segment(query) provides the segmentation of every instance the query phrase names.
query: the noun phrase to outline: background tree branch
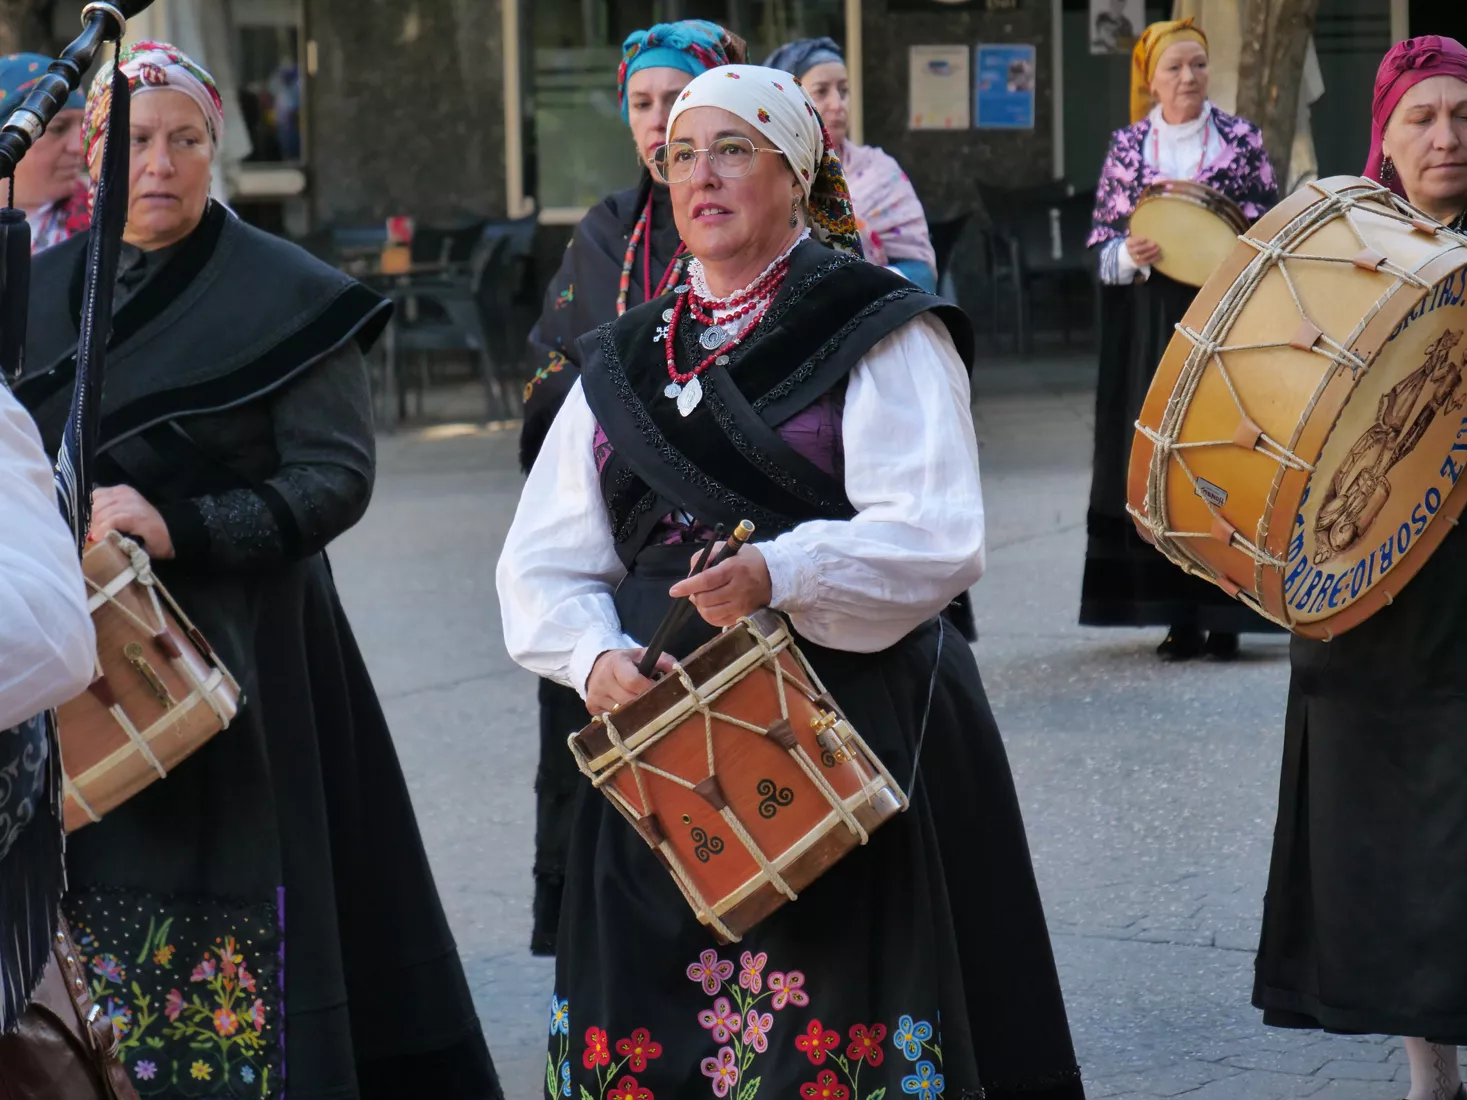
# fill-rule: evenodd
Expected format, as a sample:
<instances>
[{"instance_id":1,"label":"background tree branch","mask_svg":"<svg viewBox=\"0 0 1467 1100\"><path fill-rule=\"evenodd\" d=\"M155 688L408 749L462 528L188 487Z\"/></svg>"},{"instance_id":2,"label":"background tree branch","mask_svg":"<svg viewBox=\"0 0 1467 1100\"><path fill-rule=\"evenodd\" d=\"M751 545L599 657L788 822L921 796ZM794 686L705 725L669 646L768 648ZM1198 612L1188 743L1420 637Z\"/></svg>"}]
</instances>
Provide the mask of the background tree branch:
<instances>
[{"instance_id":1,"label":"background tree branch","mask_svg":"<svg viewBox=\"0 0 1467 1100\"><path fill-rule=\"evenodd\" d=\"M1269 157L1282 186L1290 179L1290 160L1297 121L1301 79L1308 43L1314 27L1319 0L1240 0L1243 45L1239 60L1237 113L1260 127Z\"/></svg>"}]
</instances>

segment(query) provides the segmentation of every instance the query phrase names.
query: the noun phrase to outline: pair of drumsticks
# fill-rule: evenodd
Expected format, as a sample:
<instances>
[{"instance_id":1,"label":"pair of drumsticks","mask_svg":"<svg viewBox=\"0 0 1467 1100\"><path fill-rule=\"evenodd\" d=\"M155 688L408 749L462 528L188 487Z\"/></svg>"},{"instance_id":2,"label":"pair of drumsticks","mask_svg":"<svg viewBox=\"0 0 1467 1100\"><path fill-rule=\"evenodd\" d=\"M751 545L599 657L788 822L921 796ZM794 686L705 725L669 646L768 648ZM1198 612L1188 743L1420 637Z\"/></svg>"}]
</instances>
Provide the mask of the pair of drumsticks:
<instances>
[{"instance_id":1,"label":"pair of drumsticks","mask_svg":"<svg viewBox=\"0 0 1467 1100\"><path fill-rule=\"evenodd\" d=\"M669 641L685 624L694 610L690 597L682 597L673 602L654 634L638 666L638 673L648 678L655 669L658 659ZM717 525L689 575L694 576L731 558L754 533L755 525L745 518L740 521L716 557L709 563L713 549L724 536L723 524Z\"/></svg>"}]
</instances>

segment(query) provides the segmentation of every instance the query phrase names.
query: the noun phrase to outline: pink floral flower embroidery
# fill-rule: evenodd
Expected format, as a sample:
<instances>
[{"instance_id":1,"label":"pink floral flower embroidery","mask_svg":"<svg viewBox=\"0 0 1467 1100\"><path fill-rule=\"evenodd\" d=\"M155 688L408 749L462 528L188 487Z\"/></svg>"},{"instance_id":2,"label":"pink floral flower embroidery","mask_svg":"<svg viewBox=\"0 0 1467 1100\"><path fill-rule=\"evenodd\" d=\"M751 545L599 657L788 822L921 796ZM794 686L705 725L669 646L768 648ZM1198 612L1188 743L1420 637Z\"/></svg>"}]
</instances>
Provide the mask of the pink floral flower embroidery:
<instances>
[{"instance_id":1,"label":"pink floral flower embroidery","mask_svg":"<svg viewBox=\"0 0 1467 1100\"><path fill-rule=\"evenodd\" d=\"M212 954L206 954L205 958L194 968L190 978L191 982L206 982L212 980L217 972L217 966Z\"/></svg>"},{"instance_id":2,"label":"pink floral flower embroidery","mask_svg":"<svg viewBox=\"0 0 1467 1100\"><path fill-rule=\"evenodd\" d=\"M752 994L756 995L760 993L763 985L762 972L767 962L767 953L761 952L756 957L746 950L742 955L740 960L741 970L739 978L739 985L746 989Z\"/></svg>"},{"instance_id":3,"label":"pink floral flower embroidery","mask_svg":"<svg viewBox=\"0 0 1467 1100\"><path fill-rule=\"evenodd\" d=\"M164 1011L171 1022L176 1022L185 1007L184 999L179 989L173 989L166 995Z\"/></svg>"},{"instance_id":4,"label":"pink floral flower embroidery","mask_svg":"<svg viewBox=\"0 0 1467 1100\"><path fill-rule=\"evenodd\" d=\"M125 972L119 960L111 953L98 956L92 961L91 968L95 973L106 981L121 984L125 981Z\"/></svg>"},{"instance_id":5,"label":"pink floral flower embroidery","mask_svg":"<svg viewBox=\"0 0 1467 1100\"><path fill-rule=\"evenodd\" d=\"M738 1033L742 1019L740 1014L733 1012L729 1000L720 996L715 1002L712 1010L704 1010L699 1013L699 1021L702 1026L712 1032L715 1041L728 1042L732 1036Z\"/></svg>"},{"instance_id":6,"label":"pink floral flower embroidery","mask_svg":"<svg viewBox=\"0 0 1467 1100\"><path fill-rule=\"evenodd\" d=\"M714 996L720 991L723 982L731 978L734 971L733 962L726 960L720 960L713 949L702 951L699 961L689 966L686 973L690 980L701 983L704 990L709 996Z\"/></svg>"},{"instance_id":7,"label":"pink floral flower embroidery","mask_svg":"<svg viewBox=\"0 0 1467 1100\"><path fill-rule=\"evenodd\" d=\"M757 1052L762 1053L768 1049L768 1033L772 1026L773 1020L773 1013L765 1013L761 1014L751 1010L747 1016L743 1040L745 1044Z\"/></svg>"},{"instance_id":8,"label":"pink floral flower embroidery","mask_svg":"<svg viewBox=\"0 0 1467 1100\"><path fill-rule=\"evenodd\" d=\"M246 992L252 993L256 991L256 979L247 970L245 965L242 962L239 966L237 976L240 989Z\"/></svg>"},{"instance_id":9,"label":"pink floral flower embroidery","mask_svg":"<svg viewBox=\"0 0 1467 1100\"><path fill-rule=\"evenodd\" d=\"M809 996L802 988L805 978L801 971L791 971L787 973L775 971L770 974L768 980L769 987L774 993L772 1008L779 1011L788 1005L804 1006L809 1004Z\"/></svg>"},{"instance_id":10,"label":"pink floral flower embroidery","mask_svg":"<svg viewBox=\"0 0 1467 1100\"><path fill-rule=\"evenodd\" d=\"M735 1053L731 1047L725 1046L720 1048L716 1057L704 1059L701 1065L702 1074L711 1079L714 1097L724 1098L738 1082L739 1070Z\"/></svg>"},{"instance_id":11,"label":"pink floral flower embroidery","mask_svg":"<svg viewBox=\"0 0 1467 1100\"><path fill-rule=\"evenodd\" d=\"M262 1031L265 1025L266 1019L266 1011L262 1000L257 998L251 1007L249 1015L249 1019L252 1025L257 1032Z\"/></svg>"}]
</instances>

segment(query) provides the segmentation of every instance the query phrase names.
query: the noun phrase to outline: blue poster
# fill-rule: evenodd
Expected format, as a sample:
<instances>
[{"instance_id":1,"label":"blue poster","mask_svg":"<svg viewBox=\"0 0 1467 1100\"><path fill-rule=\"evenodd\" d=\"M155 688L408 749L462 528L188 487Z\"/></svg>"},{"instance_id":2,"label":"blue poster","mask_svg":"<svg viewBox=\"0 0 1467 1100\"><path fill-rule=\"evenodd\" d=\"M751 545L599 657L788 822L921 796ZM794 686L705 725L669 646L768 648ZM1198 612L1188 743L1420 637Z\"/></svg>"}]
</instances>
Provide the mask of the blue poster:
<instances>
[{"instance_id":1,"label":"blue poster","mask_svg":"<svg viewBox=\"0 0 1467 1100\"><path fill-rule=\"evenodd\" d=\"M1033 129L1035 125L1036 50L1032 44L1005 44L1001 45L977 45L976 52L975 126L979 128Z\"/></svg>"}]
</instances>

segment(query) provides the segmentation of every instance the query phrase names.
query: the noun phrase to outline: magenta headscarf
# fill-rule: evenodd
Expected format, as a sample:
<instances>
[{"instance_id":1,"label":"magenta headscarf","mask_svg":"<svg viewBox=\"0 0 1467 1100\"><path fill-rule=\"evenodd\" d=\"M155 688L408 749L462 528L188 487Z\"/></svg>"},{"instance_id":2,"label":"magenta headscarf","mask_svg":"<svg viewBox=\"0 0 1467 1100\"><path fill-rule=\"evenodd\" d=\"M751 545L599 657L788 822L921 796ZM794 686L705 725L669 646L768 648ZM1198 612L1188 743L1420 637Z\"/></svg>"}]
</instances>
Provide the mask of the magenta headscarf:
<instances>
[{"instance_id":1,"label":"magenta headscarf","mask_svg":"<svg viewBox=\"0 0 1467 1100\"><path fill-rule=\"evenodd\" d=\"M1364 175L1386 185L1404 198L1404 190L1397 175L1386 181L1381 174L1383 162L1382 139L1391 115L1405 92L1421 81L1440 75L1448 75L1467 81L1467 47L1452 37L1428 35L1400 41L1387 52L1378 70L1373 96L1371 145Z\"/></svg>"}]
</instances>

